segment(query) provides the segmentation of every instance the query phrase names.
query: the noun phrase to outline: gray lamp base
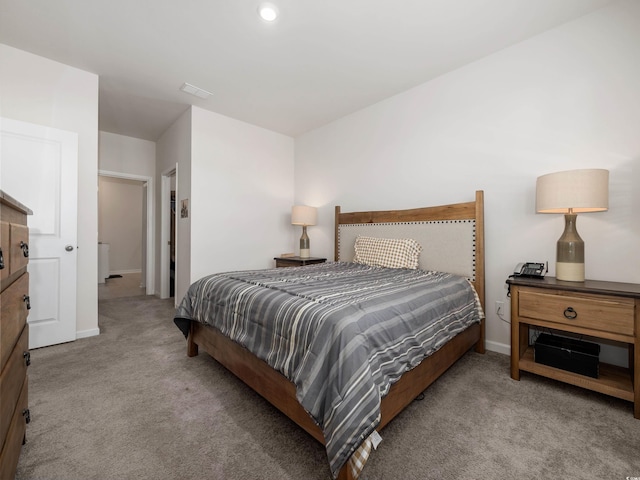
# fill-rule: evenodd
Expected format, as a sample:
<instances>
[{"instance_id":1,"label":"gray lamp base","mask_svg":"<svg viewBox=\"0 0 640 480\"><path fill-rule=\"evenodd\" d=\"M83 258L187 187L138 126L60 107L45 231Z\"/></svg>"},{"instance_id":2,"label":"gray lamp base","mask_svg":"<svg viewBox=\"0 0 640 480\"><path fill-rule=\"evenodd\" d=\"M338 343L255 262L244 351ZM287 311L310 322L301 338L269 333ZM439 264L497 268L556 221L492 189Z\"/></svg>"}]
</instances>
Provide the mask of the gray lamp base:
<instances>
[{"instance_id":1,"label":"gray lamp base","mask_svg":"<svg viewBox=\"0 0 640 480\"><path fill-rule=\"evenodd\" d=\"M307 234L306 226L303 226L303 231L302 235L300 239L300 255L299 253L300 258L310 258L310 242L309 238Z\"/></svg>"},{"instance_id":2,"label":"gray lamp base","mask_svg":"<svg viewBox=\"0 0 640 480\"><path fill-rule=\"evenodd\" d=\"M557 244L556 279L565 281L584 282L585 278L584 251L584 243L576 229L577 214L565 214L565 229Z\"/></svg>"}]
</instances>

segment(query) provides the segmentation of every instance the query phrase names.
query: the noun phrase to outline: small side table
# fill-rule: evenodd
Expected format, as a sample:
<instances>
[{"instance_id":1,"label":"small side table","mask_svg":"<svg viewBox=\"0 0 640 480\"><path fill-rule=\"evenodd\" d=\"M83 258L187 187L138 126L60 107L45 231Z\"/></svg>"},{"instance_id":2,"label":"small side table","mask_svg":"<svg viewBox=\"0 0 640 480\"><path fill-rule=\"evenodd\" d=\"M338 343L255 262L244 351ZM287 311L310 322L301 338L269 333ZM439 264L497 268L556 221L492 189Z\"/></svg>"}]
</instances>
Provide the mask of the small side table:
<instances>
[{"instance_id":1,"label":"small side table","mask_svg":"<svg viewBox=\"0 0 640 480\"><path fill-rule=\"evenodd\" d=\"M511 294L511 378L519 380L521 371L529 372L633 402L635 418L640 419L640 284L587 280L583 282L568 282L549 277L538 279L516 277L508 280ZM629 354L629 368L624 368L600 362L598 378L593 378L535 362L534 347L529 340L529 327L542 328L615 341L627 346Z\"/></svg>"},{"instance_id":2,"label":"small side table","mask_svg":"<svg viewBox=\"0 0 640 480\"><path fill-rule=\"evenodd\" d=\"M276 265L277 268L288 267L296 267L315 264L324 263L326 262L326 258L311 257L307 258L302 258L298 256L293 256L289 257L275 257Z\"/></svg>"}]
</instances>

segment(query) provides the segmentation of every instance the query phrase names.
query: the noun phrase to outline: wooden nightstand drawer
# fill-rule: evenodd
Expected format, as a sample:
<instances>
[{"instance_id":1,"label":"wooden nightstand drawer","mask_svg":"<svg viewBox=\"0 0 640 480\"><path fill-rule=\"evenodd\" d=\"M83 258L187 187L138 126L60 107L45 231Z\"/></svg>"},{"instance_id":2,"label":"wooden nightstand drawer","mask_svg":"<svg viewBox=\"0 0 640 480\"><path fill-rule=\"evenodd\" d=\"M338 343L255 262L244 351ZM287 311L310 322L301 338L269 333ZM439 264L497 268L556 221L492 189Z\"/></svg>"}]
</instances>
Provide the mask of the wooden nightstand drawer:
<instances>
[{"instance_id":1,"label":"wooden nightstand drawer","mask_svg":"<svg viewBox=\"0 0 640 480\"><path fill-rule=\"evenodd\" d=\"M519 295L518 316L527 318L543 320L560 324L597 330L629 336L634 336L634 308L635 304L634 299L599 295L591 297L552 291L543 293L523 288Z\"/></svg>"}]
</instances>

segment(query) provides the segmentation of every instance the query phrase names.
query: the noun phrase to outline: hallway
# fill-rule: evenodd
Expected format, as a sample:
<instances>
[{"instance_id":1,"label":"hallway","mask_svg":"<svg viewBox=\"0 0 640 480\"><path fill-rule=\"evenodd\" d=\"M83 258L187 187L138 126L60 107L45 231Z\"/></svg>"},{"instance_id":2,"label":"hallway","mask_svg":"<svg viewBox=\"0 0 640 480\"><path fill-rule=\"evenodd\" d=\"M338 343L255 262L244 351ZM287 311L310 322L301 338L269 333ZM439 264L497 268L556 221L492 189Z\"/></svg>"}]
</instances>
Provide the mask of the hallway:
<instances>
[{"instance_id":1,"label":"hallway","mask_svg":"<svg viewBox=\"0 0 640 480\"><path fill-rule=\"evenodd\" d=\"M109 299L135 296L146 295L145 289L141 287L141 273L129 273L116 278L108 278L104 284L98 284L98 300L105 300Z\"/></svg>"}]
</instances>

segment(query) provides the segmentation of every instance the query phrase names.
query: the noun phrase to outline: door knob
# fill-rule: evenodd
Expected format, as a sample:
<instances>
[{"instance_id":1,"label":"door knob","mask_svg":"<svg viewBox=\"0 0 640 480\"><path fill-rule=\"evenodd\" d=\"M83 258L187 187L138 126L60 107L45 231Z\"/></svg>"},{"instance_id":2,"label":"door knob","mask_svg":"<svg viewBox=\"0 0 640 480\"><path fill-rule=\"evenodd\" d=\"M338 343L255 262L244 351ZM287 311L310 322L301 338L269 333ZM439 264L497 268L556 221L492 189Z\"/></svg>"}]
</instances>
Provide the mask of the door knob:
<instances>
[{"instance_id":1,"label":"door knob","mask_svg":"<svg viewBox=\"0 0 640 480\"><path fill-rule=\"evenodd\" d=\"M73 251L74 249L75 248L71 245L66 245L65 248L66 251L69 252Z\"/></svg>"}]
</instances>

